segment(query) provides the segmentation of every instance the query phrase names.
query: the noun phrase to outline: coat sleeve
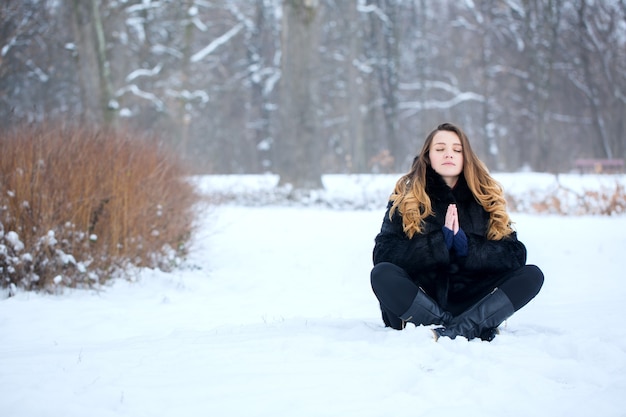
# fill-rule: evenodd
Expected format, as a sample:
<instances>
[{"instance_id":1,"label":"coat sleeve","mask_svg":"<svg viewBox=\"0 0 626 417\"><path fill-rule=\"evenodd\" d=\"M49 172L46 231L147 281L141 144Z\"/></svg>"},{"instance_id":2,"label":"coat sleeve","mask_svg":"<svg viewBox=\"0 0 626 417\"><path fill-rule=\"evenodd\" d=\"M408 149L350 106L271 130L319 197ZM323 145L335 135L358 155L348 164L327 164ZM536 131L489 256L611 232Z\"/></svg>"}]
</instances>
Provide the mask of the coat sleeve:
<instances>
[{"instance_id":1,"label":"coat sleeve","mask_svg":"<svg viewBox=\"0 0 626 417\"><path fill-rule=\"evenodd\" d=\"M519 268L525 265L527 256L527 252L523 243L518 240L515 232L509 236L500 240L490 240L483 236L475 234L468 234L468 256L460 259L464 269L469 271L500 272L505 272Z\"/></svg>"},{"instance_id":2,"label":"coat sleeve","mask_svg":"<svg viewBox=\"0 0 626 417\"><path fill-rule=\"evenodd\" d=\"M389 217L390 204L384 218L380 233L376 236L373 257L374 265L383 262L390 262L402 268L411 275L433 270L440 266L450 264L449 252L445 244L443 233L440 229L422 234L416 234L411 240L406 236L403 230L401 215L396 211L391 221Z\"/></svg>"}]
</instances>

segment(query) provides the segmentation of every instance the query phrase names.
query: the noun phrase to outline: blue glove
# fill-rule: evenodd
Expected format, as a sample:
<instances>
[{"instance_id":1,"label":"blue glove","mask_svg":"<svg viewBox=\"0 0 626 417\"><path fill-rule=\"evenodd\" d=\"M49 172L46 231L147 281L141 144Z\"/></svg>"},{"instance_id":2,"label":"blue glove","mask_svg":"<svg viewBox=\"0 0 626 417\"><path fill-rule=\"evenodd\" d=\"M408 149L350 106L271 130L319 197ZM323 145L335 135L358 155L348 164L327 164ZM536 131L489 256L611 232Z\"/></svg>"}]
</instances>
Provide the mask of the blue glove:
<instances>
[{"instance_id":1,"label":"blue glove","mask_svg":"<svg viewBox=\"0 0 626 417\"><path fill-rule=\"evenodd\" d=\"M444 237L444 241L448 250L454 249L459 256L468 256L468 244L467 237L463 230L461 227L455 236L452 230L444 226L442 229Z\"/></svg>"},{"instance_id":2,"label":"blue glove","mask_svg":"<svg viewBox=\"0 0 626 417\"><path fill-rule=\"evenodd\" d=\"M454 234L452 230L444 226L442 229L444 237L444 241L448 250L452 249L453 245L454 238Z\"/></svg>"},{"instance_id":3,"label":"blue glove","mask_svg":"<svg viewBox=\"0 0 626 417\"><path fill-rule=\"evenodd\" d=\"M468 256L468 240L466 235L463 230L464 229L459 228L459 229L453 240L453 246L455 250L459 256Z\"/></svg>"}]
</instances>

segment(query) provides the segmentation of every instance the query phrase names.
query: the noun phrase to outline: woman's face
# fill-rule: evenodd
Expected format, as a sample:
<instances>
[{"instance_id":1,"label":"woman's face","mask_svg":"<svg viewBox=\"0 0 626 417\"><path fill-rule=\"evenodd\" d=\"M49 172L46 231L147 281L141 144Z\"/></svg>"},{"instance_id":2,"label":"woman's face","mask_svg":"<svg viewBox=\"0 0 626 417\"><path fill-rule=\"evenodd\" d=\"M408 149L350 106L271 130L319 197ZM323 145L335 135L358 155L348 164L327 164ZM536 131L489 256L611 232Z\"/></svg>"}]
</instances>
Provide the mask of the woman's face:
<instances>
[{"instance_id":1,"label":"woman's face","mask_svg":"<svg viewBox=\"0 0 626 417\"><path fill-rule=\"evenodd\" d=\"M441 175L448 186L453 187L456 183L463 169L463 160L462 145L460 140L456 133L449 131L438 131L433 138L432 142L429 149L429 158L431 166L439 175Z\"/></svg>"}]
</instances>

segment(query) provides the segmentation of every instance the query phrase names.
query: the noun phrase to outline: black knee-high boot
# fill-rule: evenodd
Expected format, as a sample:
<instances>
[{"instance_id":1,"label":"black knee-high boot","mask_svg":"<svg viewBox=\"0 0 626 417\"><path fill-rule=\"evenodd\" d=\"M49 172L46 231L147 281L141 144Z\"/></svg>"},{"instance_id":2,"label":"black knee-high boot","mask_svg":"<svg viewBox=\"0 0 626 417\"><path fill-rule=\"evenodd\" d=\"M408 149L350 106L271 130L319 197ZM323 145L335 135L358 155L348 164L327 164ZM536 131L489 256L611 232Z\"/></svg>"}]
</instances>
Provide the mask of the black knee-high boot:
<instances>
[{"instance_id":1,"label":"black knee-high boot","mask_svg":"<svg viewBox=\"0 0 626 417\"><path fill-rule=\"evenodd\" d=\"M445 324L449 323L454 318L451 314L445 311L431 298L426 294L422 288L420 288L416 296L408 310L406 312L399 316L404 322L410 322L416 325Z\"/></svg>"},{"instance_id":2,"label":"black knee-high boot","mask_svg":"<svg viewBox=\"0 0 626 417\"><path fill-rule=\"evenodd\" d=\"M470 340L477 337L490 341L495 337L495 329L505 320L513 314L515 310L513 305L507 295L501 290L497 288L496 289L460 315L456 317L444 328L434 329L436 338L444 335L453 339L457 336L462 336Z\"/></svg>"}]
</instances>

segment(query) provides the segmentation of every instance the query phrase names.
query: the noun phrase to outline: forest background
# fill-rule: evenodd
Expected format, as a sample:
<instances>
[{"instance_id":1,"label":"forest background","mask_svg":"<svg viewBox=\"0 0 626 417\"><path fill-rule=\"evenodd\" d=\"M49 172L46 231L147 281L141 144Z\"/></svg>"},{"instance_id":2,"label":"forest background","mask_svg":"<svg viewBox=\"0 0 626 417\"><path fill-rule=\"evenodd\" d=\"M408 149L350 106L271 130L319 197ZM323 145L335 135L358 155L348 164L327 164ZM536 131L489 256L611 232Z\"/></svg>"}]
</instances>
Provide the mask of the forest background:
<instances>
[{"instance_id":1,"label":"forest background","mask_svg":"<svg viewBox=\"0 0 626 417\"><path fill-rule=\"evenodd\" d=\"M493 171L570 172L577 157L622 158L626 157L626 1L620 0L487 0L479 1L379 0L4 0L0 6L0 123L3 128L58 120L82 124L124 126L159 135L179 152L195 174L278 173L282 181L305 187L320 186L322 173L378 173L406 171L428 131L444 120L460 124L469 135L475 150Z\"/></svg>"}]
</instances>

